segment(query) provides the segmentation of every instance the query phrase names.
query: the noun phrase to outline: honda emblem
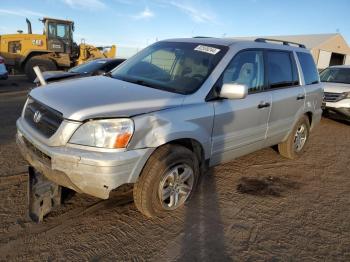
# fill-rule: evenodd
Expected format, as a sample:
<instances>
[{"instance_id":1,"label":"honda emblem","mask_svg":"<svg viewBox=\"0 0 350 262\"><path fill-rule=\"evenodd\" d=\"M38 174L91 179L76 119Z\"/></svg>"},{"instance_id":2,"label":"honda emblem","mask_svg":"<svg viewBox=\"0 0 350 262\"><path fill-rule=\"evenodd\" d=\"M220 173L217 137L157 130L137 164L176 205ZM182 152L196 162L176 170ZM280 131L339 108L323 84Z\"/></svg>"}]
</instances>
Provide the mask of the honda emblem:
<instances>
[{"instance_id":1,"label":"honda emblem","mask_svg":"<svg viewBox=\"0 0 350 262\"><path fill-rule=\"evenodd\" d=\"M36 123L40 122L40 121L42 117L42 115L40 111L36 111L34 114L33 119L34 122Z\"/></svg>"}]
</instances>

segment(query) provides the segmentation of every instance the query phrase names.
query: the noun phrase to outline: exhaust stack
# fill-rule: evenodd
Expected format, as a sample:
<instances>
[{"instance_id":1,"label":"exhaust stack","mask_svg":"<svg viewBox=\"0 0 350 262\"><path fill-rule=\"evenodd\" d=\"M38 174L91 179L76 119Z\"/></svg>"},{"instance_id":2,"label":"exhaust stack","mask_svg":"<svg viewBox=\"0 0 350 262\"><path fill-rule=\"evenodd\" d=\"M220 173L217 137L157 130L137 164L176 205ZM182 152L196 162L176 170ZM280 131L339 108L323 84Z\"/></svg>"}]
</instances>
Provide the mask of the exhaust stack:
<instances>
[{"instance_id":1,"label":"exhaust stack","mask_svg":"<svg viewBox=\"0 0 350 262\"><path fill-rule=\"evenodd\" d=\"M31 23L27 17L26 20L26 21L28 29L28 34L32 34L32 28Z\"/></svg>"}]
</instances>

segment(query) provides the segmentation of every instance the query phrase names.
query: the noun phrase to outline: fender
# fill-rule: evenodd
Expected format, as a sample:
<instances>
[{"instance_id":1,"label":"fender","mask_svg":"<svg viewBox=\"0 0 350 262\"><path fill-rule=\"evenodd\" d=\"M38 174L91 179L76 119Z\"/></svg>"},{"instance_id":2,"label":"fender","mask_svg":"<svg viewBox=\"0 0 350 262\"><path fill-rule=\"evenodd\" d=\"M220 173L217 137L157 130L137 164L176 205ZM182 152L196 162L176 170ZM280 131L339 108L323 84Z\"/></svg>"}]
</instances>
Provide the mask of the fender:
<instances>
[{"instance_id":1,"label":"fender","mask_svg":"<svg viewBox=\"0 0 350 262\"><path fill-rule=\"evenodd\" d=\"M130 142L129 147L131 149L137 149L150 147L155 148L178 139L192 139L198 142L203 148L205 158L208 159L211 154L211 137L214 115L214 109L212 104L204 103L199 104L183 105L178 107L146 114L133 117L136 130Z\"/></svg>"}]
</instances>

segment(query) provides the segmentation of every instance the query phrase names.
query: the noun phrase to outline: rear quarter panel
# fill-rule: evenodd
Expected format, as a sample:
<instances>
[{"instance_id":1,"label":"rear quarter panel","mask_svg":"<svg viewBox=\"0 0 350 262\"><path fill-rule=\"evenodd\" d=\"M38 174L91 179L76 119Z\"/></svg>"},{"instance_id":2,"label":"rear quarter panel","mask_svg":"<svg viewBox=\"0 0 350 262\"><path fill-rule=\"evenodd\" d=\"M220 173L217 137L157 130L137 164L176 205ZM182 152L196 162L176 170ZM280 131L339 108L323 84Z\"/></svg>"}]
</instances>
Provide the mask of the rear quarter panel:
<instances>
[{"instance_id":1,"label":"rear quarter panel","mask_svg":"<svg viewBox=\"0 0 350 262\"><path fill-rule=\"evenodd\" d=\"M323 88L323 84L321 83L317 83L319 84L307 85L305 87L305 95L306 93L305 102L305 112L311 112L312 114L311 129L312 129L320 122L322 114L322 109L321 109L323 98L323 92L324 94Z\"/></svg>"}]
</instances>

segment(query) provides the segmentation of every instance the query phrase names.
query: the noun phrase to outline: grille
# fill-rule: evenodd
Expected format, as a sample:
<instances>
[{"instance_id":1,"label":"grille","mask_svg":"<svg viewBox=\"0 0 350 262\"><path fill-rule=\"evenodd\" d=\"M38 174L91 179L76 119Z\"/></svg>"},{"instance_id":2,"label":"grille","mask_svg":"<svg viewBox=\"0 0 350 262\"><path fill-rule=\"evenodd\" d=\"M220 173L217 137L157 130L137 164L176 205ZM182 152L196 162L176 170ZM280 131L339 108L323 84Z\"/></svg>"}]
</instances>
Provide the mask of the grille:
<instances>
[{"instance_id":1,"label":"grille","mask_svg":"<svg viewBox=\"0 0 350 262\"><path fill-rule=\"evenodd\" d=\"M63 120L63 117L61 113L51 108L36 101L31 98L29 98L26 108L25 107L24 117L27 123L35 129L40 133L47 138L49 138L56 132Z\"/></svg>"},{"instance_id":2,"label":"grille","mask_svg":"<svg viewBox=\"0 0 350 262\"><path fill-rule=\"evenodd\" d=\"M343 99L344 98L344 94L342 93L338 93L324 92L324 100L327 102L337 102Z\"/></svg>"}]
</instances>

